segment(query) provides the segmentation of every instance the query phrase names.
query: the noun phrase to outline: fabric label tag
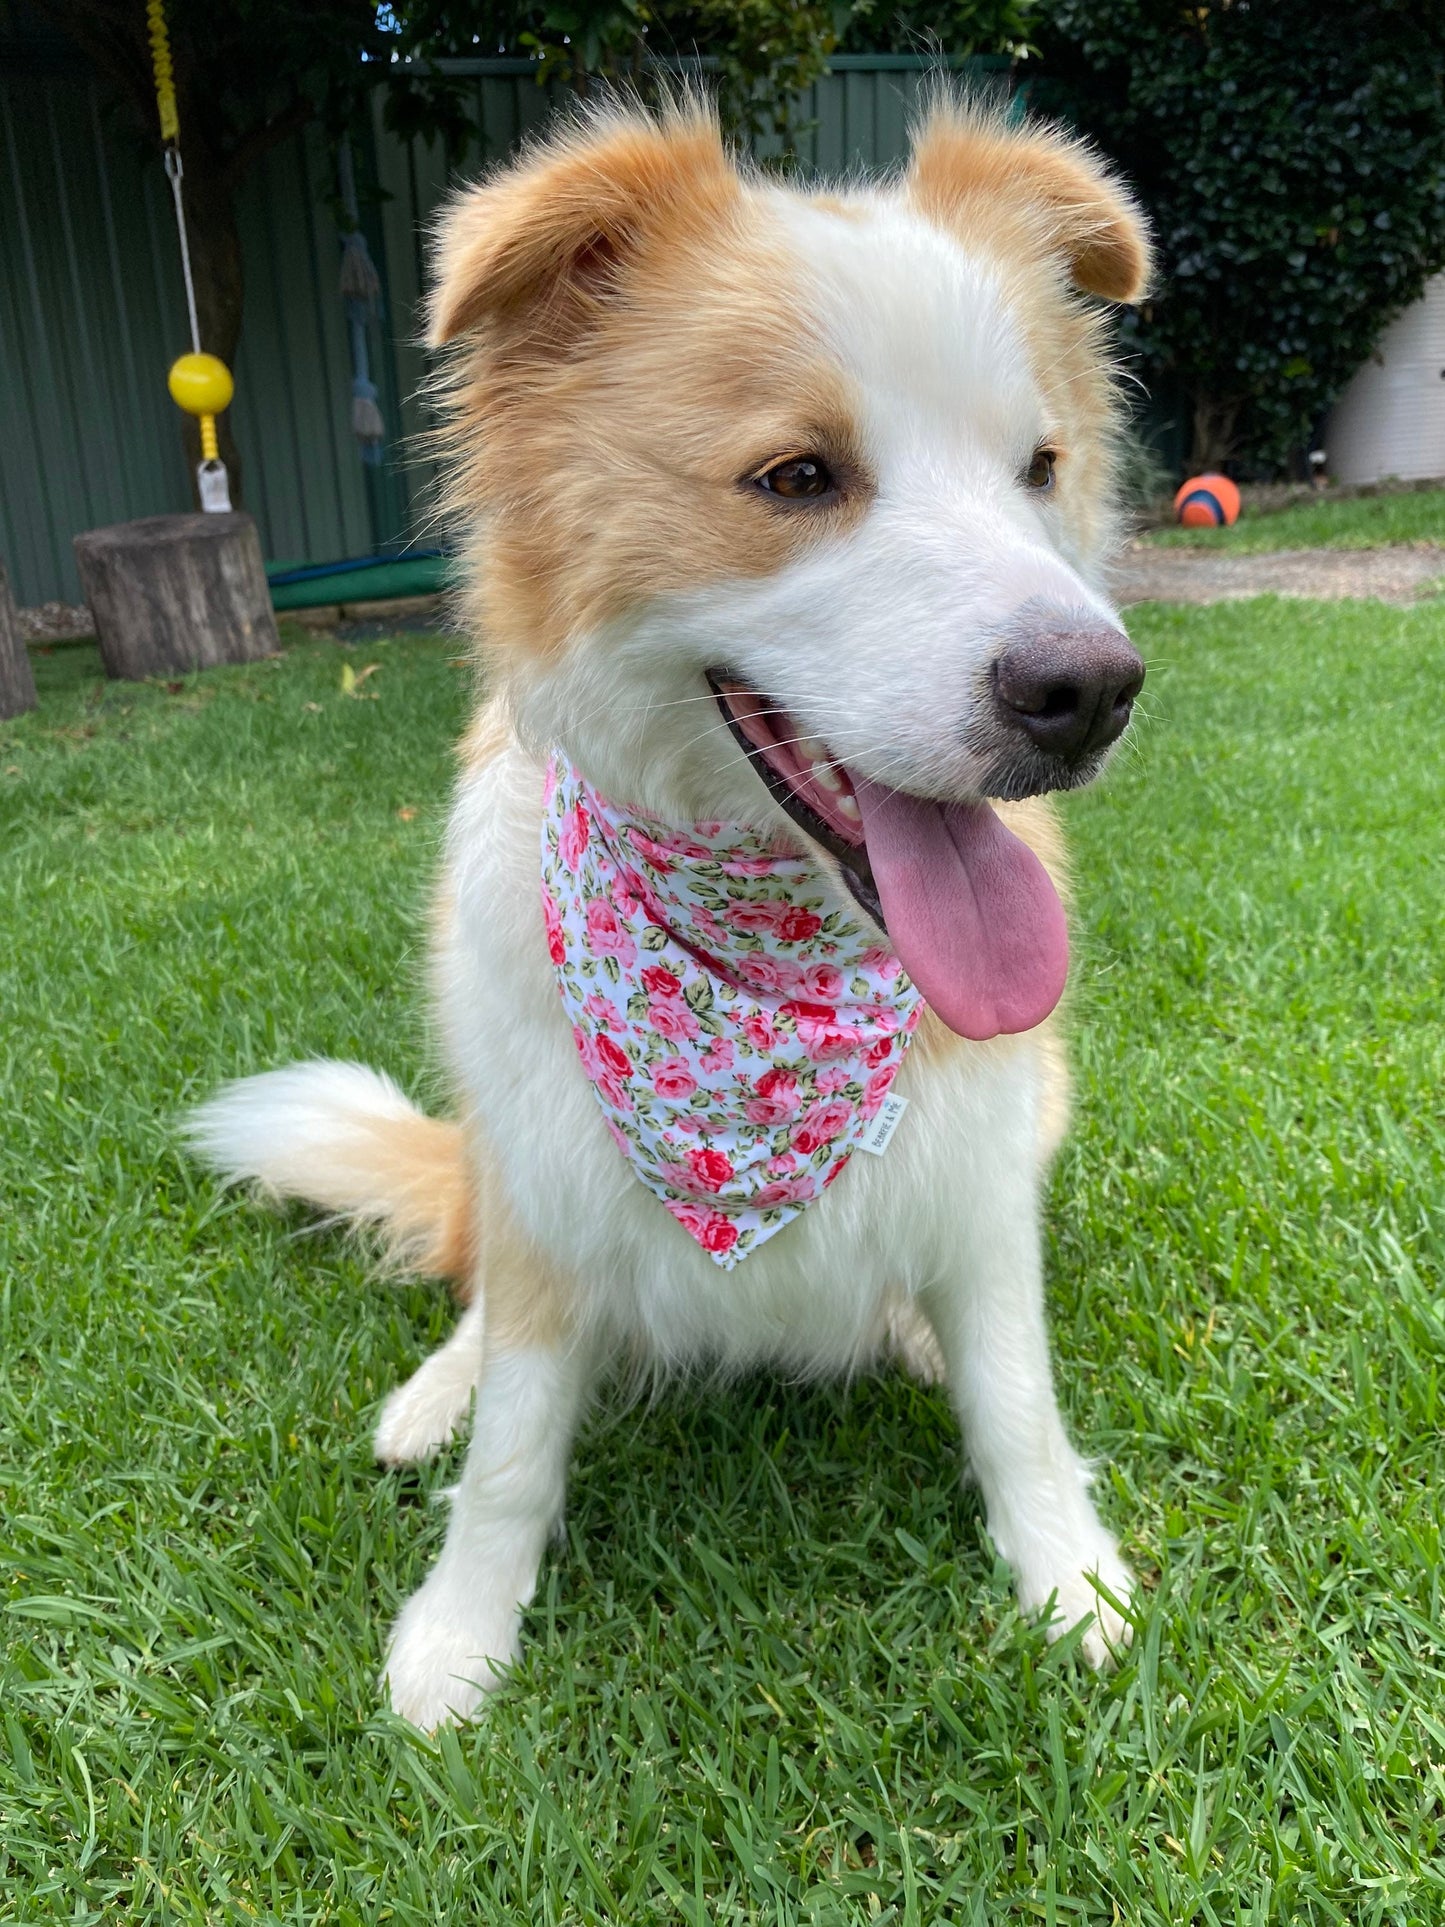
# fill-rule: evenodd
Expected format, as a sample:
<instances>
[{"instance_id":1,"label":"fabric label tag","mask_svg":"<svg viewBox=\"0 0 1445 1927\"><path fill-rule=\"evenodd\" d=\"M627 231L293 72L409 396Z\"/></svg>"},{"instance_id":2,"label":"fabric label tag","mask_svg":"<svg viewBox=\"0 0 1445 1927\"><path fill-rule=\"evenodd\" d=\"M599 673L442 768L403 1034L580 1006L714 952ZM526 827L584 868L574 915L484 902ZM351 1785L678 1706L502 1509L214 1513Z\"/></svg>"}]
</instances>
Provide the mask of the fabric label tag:
<instances>
[{"instance_id":1,"label":"fabric label tag","mask_svg":"<svg viewBox=\"0 0 1445 1927\"><path fill-rule=\"evenodd\" d=\"M887 1148L909 1102L907 1098L890 1094L884 1100L878 1112L871 1121L865 1134L856 1144L855 1149L874 1155L882 1155Z\"/></svg>"}]
</instances>

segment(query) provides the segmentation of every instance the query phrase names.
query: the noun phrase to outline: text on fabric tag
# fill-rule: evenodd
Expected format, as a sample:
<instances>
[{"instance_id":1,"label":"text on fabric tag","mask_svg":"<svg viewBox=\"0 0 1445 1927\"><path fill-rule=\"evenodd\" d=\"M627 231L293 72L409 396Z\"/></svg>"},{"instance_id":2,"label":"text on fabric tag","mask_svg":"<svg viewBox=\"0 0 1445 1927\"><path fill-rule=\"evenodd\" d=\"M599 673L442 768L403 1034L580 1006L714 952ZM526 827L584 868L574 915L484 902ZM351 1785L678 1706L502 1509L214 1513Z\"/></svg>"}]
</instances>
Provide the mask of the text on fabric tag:
<instances>
[{"instance_id":1,"label":"text on fabric tag","mask_svg":"<svg viewBox=\"0 0 1445 1927\"><path fill-rule=\"evenodd\" d=\"M885 1098L878 1112L870 1122L865 1133L856 1145L856 1149L874 1155L881 1155L886 1149L910 1100L900 1096L891 1095Z\"/></svg>"}]
</instances>

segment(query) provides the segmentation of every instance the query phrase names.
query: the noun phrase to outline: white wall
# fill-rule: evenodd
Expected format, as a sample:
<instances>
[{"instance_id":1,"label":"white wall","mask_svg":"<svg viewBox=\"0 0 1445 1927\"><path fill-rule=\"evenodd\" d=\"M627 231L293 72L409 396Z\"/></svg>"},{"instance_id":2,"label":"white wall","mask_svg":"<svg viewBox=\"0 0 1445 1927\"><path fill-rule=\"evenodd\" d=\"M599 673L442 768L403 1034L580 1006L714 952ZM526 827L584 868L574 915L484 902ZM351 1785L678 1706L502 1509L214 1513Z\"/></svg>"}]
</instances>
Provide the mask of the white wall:
<instances>
[{"instance_id":1,"label":"white wall","mask_svg":"<svg viewBox=\"0 0 1445 1927\"><path fill-rule=\"evenodd\" d=\"M1428 282L1423 298L1387 327L1370 359L1361 367L1334 408L1326 426L1325 441L1330 477L1342 483L1368 483L1391 477L1403 479L1445 478L1445 273Z\"/></svg>"}]
</instances>

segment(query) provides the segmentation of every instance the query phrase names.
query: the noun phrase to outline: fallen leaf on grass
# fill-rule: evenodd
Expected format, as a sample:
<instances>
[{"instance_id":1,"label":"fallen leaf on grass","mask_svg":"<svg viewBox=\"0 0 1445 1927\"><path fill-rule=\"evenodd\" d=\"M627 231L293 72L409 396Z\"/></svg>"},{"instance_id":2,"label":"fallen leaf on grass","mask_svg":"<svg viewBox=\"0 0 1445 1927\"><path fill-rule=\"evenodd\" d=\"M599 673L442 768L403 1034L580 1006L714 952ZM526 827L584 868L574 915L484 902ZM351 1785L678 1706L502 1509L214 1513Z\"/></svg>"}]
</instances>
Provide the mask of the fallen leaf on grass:
<instances>
[{"instance_id":1,"label":"fallen leaf on grass","mask_svg":"<svg viewBox=\"0 0 1445 1927\"><path fill-rule=\"evenodd\" d=\"M375 699L376 691L362 691L362 685L381 665L374 663L369 664L357 674L348 662L342 665L341 684L342 693L354 697L365 696Z\"/></svg>"},{"instance_id":2,"label":"fallen leaf on grass","mask_svg":"<svg viewBox=\"0 0 1445 1927\"><path fill-rule=\"evenodd\" d=\"M396 814L399 819L404 822L410 822L416 817L417 811L414 806L402 806L397 809Z\"/></svg>"}]
</instances>

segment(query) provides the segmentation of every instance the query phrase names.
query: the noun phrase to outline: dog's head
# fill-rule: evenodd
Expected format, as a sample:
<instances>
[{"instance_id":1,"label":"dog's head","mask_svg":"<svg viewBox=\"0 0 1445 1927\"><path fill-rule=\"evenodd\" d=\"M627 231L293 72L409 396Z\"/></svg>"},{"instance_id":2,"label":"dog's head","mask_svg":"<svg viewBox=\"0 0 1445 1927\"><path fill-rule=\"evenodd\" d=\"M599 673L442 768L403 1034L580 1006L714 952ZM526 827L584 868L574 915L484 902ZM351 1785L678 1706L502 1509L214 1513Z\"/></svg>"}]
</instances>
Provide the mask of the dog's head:
<instances>
[{"instance_id":1,"label":"dog's head","mask_svg":"<svg viewBox=\"0 0 1445 1927\"><path fill-rule=\"evenodd\" d=\"M1096 583L1112 535L1111 452L1115 415L1097 300L1137 300L1149 271L1143 229L1131 202L1081 143L947 104L921 127L906 175L884 186L815 195L739 173L705 114L596 118L453 202L440 232L432 340L457 346L449 382L451 499L474 531L473 610L523 733L541 747L558 742L603 792L664 815L800 829L889 933L931 1002L969 1034L1016 1027L1041 998L1027 956L1063 939L984 799L1013 799L1089 781L1126 725L1144 671ZM950 953L979 940L1007 953L982 989L950 1001Z\"/></svg>"}]
</instances>

